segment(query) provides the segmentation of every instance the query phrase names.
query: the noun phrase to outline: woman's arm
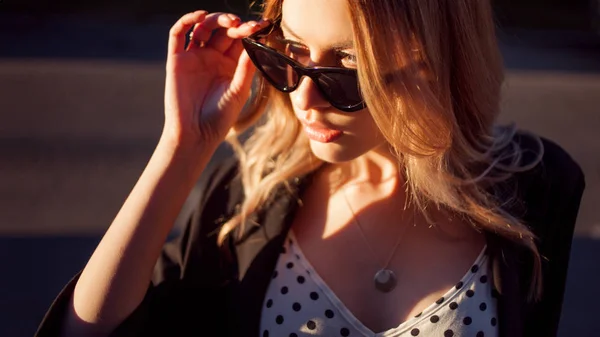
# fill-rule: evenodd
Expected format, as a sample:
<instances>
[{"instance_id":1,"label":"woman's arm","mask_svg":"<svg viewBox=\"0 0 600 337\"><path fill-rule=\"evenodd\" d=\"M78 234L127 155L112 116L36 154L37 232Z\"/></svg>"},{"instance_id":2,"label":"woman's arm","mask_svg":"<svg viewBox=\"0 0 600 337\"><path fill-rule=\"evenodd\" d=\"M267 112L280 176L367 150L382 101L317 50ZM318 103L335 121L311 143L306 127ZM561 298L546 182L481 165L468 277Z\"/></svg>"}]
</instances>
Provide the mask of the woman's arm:
<instances>
[{"instance_id":1,"label":"woman's arm","mask_svg":"<svg viewBox=\"0 0 600 337\"><path fill-rule=\"evenodd\" d=\"M257 23L241 24L239 19L230 14L219 13L209 14L203 11L197 11L183 16L171 29L169 38L165 90L165 122L161 139L142 175L88 262L76 283L66 319L60 328L62 336L104 336L110 334L141 304L150 283L152 272L166 238L183 204L214 152L238 117L243 105L249 97L253 73L253 67L239 40L261 28ZM193 30L193 42L186 45L186 33Z\"/></svg>"},{"instance_id":2,"label":"woman's arm","mask_svg":"<svg viewBox=\"0 0 600 337\"><path fill-rule=\"evenodd\" d=\"M71 302L70 312L63 328L63 336L106 335L134 311L141 302L148 287L153 269L162 247L182 206L212 154L212 150L196 151L181 149L174 149L163 143L159 143L145 170L90 259L78 280ZM195 166L191 167L190 162L195 162Z\"/></svg>"}]
</instances>

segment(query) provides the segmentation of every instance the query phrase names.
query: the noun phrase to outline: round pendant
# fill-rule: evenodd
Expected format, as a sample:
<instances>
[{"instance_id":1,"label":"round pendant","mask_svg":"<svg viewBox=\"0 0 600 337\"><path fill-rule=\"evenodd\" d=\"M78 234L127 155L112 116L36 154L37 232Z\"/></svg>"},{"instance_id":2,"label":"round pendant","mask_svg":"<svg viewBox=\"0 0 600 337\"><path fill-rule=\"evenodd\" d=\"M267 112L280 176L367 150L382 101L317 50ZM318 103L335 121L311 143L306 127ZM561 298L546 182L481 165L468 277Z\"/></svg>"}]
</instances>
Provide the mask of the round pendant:
<instances>
[{"instance_id":1,"label":"round pendant","mask_svg":"<svg viewBox=\"0 0 600 337\"><path fill-rule=\"evenodd\" d=\"M387 293L391 291L395 288L397 284L397 280L394 272L388 269L382 269L375 274L374 281L376 289L384 293Z\"/></svg>"}]
</instances>

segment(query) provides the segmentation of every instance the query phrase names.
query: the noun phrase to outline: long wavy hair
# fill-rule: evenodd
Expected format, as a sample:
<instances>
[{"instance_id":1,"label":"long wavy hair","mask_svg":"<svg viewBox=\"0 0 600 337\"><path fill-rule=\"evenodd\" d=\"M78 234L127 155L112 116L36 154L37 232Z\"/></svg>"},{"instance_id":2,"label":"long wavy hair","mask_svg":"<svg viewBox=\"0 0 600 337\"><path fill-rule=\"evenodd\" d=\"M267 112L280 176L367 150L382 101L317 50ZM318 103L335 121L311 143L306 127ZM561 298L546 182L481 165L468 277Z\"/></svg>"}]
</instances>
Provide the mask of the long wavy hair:
<instances>
[{"instance_id":1,"label":"long wavy hair","mask_svg":"<svg viewBox=\"0 0 600 337\"><path fill-rule=\"evenodd\" d=\"M371 115L398 160L398 165L406 180L410 199L429 221L429 209L443 209L469 220L477 230L493 233L525 247L532 253L534 264L529 299L538 299L541 295L541 262L534 235L521 220L505 211L505 206L514 200L498 197L493 188L496 183L510 178L513 173L527 170L538 164L544 150L539 139L540 149L536 161L524 163L522 150L514 139L516 126L500 127L495 124L500 108L501 87L504 80L504 69L497 43L490 0L348 0L358 64L359 84ZM324 163L312 154L308 140L293 112L289 96L277 91L257 76L254 92L244 114L245 118L234 126L227 137L240 161L240 174L245 196L237 214L223 224L218 240L221 245L228 234L238 226L244 226L248 217L269 203L274 190L283 187L292 188L289 182L318 170ZM265 0L260 7L260 16L275 21L281 18L282 0ZM250 126L254 126L248 139L242 145L238 136Z\"/></svg>"}]
</instances>

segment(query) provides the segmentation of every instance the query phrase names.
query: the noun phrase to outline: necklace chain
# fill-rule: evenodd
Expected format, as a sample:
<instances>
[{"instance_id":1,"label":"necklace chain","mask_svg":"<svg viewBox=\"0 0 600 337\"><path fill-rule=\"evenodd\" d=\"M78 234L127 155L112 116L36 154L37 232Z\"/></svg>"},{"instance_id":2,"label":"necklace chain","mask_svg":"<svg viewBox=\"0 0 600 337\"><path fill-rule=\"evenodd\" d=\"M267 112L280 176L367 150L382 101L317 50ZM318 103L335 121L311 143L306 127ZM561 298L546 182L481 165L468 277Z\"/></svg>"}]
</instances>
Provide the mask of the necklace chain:
<instances>
[{"instance_id":1,"label":"necklace chain","mask_svg":"<svg viewBox=\"0 0 600 337\"><path fill-rule=\"evenodd\" d=\"M352 215L353 219L357 226L362 237L374 258L377 260L378 259L374 249L372 247L367 238L360 222L350 203L347 197L345 188L343 186L342 192L344 199ZM379 269L383 270L387 268L395 255L397 248L398 248L404 233L408 226L404 226L404 228L400 232L397 239L395 244L384 265Z\"/></svg>"}]
</instances>

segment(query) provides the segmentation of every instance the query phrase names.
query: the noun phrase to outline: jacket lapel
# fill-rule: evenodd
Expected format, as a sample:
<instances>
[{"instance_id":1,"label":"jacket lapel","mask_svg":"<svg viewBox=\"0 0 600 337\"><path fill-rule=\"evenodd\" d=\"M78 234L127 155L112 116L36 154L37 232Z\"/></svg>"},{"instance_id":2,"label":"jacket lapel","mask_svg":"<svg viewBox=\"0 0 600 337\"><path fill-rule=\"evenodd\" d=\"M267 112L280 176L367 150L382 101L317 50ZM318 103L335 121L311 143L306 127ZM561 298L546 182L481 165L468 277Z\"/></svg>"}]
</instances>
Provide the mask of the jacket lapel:
<instances>
[{"instance_id":1,"label":"jacket lapel","mask_svg":"<svg viewBox=\"0 0 600 337\"><path fill-rule=\"evenodd\" d=\"M497 310L499 329L499 336L504 337L522 337L524 325L523 316L525 312L521 302L525 295L519 281L520 277L519 272L520 270L518 260L516 247L510 248L511 244L491 233L486 233L486 239L491 263L494 287L499 292L493 294L497 299Z\"/></svg>"},{"instance_id":2,"label":"jacket lapel","mask_svg":"<svg viewBox=\"0 0 600 337\"><path fill-rule=\"evenodd\" d=\"M293 185L293 192L291 193L282 187L276 192L272 202L266 207L266 211L260 212L254 219L249 219L249 223L246 227L242 239L235 245L239 276L238 287L233 306L238 313L238 336L258 336L260 327L261 311L265 294L277 262L278 257L294 218L298 207L301 203L299 197L306 186L303 180L298 182L299 186Z\"/></svg>"}]
</instances>

